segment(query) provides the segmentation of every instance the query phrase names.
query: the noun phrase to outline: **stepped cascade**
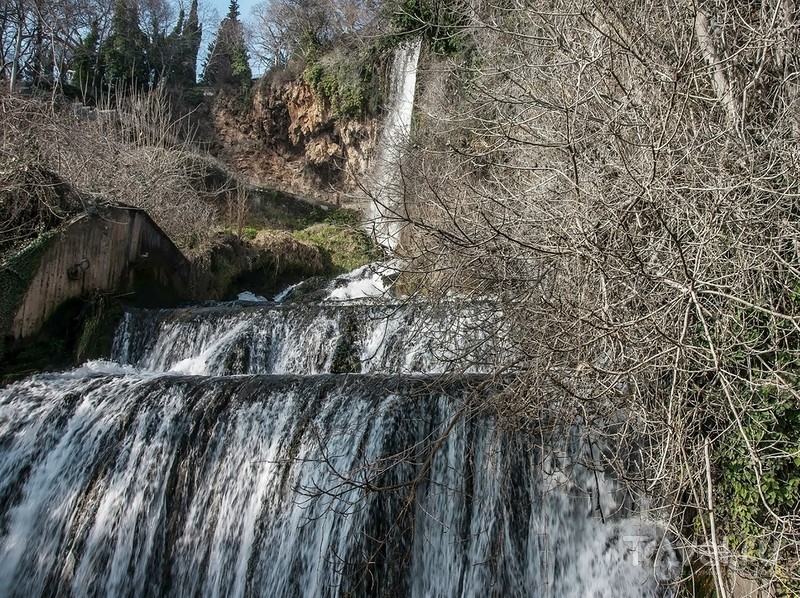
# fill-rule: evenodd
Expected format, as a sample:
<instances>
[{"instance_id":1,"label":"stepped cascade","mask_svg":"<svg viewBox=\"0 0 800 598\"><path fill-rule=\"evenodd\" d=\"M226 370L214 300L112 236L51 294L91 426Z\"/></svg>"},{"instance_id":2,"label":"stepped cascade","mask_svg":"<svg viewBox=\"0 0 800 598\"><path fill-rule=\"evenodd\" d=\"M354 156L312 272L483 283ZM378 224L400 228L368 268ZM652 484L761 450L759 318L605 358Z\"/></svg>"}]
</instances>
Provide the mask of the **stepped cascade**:
<instances>
[{"instance_id":1,"label":"stepped cascade","mask_svg":"<svg viewBox=\"0 0 800 598\"><path fill-rule=\"evenodd\" d=\"M0 399L0 595L120 595L331 596L349 595L468 596L655 596L668 594L681 562L658 526L638 515L636 503L610 476L592 469L597 460L579 426L550 431L541 421L527 429L502 430L485 404L503 388L503 380L486 375L491 365L481 354L500 350L486 341L487 327L475 325L475 305L445 310L368 298L314 303L230 304L128 314L118 332L114 361L93 362L68 373L37 376L2 390ZM341 339L347 339L350 373L330 374ZM458 373L444 366L460 360L477 364ZM396 326L407 318L417 326Z\"/></svg>"}]
</instances>

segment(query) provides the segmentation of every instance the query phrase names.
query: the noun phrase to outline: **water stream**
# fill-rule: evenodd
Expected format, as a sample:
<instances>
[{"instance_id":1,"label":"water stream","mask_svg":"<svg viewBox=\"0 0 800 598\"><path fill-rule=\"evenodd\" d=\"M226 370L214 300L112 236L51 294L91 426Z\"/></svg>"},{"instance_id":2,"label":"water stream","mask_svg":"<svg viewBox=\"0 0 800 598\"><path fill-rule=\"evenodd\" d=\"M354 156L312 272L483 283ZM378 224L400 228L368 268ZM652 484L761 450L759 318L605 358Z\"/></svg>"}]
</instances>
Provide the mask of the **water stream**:
<instances>
[{"instance_id":1,"label":"water stream","mask_svg":"<svg viewBox=\"0 0 800 598\"><path fill-rule=\"evenodd\" d=\"M411 135L418 61L422 42L418 40L400 48L396 53L390 75L390 85L387 115L376 153L376 160L372 167L372 180L368 185L370 196L370 208L369 219L373 235L381 246L391 250L395 248L399 242L404 218L402 179L398 176L400 159Z\"/></svg>"}]
</instances>

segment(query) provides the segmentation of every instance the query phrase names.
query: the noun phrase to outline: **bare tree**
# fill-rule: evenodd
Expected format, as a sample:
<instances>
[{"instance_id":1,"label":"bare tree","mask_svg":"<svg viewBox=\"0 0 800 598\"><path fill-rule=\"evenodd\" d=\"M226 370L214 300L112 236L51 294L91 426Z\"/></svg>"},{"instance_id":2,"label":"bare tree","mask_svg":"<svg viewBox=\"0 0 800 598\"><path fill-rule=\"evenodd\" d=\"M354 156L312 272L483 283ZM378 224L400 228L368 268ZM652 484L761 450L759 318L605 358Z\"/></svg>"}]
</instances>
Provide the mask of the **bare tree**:
<instances>
[{"instance_id":1,"label":"bare tree","mask_svg":"<svg viewBox=\"0 0 800 598\"><path fill-rule=\"evenodd\" d=\"M92 0L9 0L0 7L0 24L2 28L0 41L4 55L3 76L15 84L22 77L33 83L58 83L66 78L66 72L74 51L93 22L97 22L101 31L106 29L110 21L110 8Z\"/></svg>"},{"instance_id":2,"label":"bare tree","mask_svg":"<svg viewBox=\"0 0 800 598\"><path fill-rule=\"evenodd\" d=\"M255 4L247 21L251 49L254 55L266 68L285 65L291 57L306 57L308 53L329 46L333 40L362 35L380 15L380 7L372 0L278 0Z\"/></svg>"}]
</instances>

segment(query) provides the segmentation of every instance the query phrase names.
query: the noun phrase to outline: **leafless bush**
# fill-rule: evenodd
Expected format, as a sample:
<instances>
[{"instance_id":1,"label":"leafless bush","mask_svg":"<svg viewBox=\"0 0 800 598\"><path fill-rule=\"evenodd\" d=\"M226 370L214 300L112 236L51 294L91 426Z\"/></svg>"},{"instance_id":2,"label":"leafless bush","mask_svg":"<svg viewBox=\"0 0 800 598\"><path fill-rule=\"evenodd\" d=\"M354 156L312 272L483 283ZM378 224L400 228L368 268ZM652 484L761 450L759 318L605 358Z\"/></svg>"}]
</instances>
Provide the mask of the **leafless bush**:
<instances>
[{"instance_id":1,"label":"leafless bush","mask_svg":"<svg viewBox=\"0 0 800 598\"><path fill-rule=\"evenodd\" d=\"M80 198L71 187L53 173L41 168L25 165L20 167L15 159L11 158L0 168L0 253L15 248L45 231L58 226L61 222L81 209L82 205Z\"/></svg>"},{"instance_id":2,"label":"leafless bush","mask_svg":"<svg viewBox=\"0 0 800 598\"><path fill-rule=\"evenodd\" d=\"M793 3L716 3L700 4L597 1L578 6L564 0L530 4L522 0L500 5L475 1L470 4L471 27L462 32L467 50L455 58L445 85L431 85L414 153L406 158L397 191L407 202L396 213L411 226L402 250L431 289L498 296L513 324L508 342L516 348L515 366L526 380L505 411L531 417L553 405L532 391L545 378L563 388L568 413L581 412L612 436L633 435L641 442L645 467L632 473L627 463L608 460L635 489L659 497L656 514L682 533L698 555L712 564L719 595L727 595L726 569L757 577L773 588L800 587L800 502L797 490L798 431L798 244L797 202L800 197L796 36ZM629 415L624 426L613 418L622 410Z\"/></svg>"},{"instance_id":3,"label":"leafless bush","mask_svg":"<svg viewBox=\"0 0 800 598\"><path fill-rule=\"evenodd\" d=\"M219 176L220 166L195 151L183 120L173 120L166 97L159 92L129 97L115 109L75 110L68 106L56 107L37 99L10 95L0 98L2 141L0 152L5 167L18 170L32 167L49 169L88 198L101 201L114 201L146 209L172 239L184 248L196 247L206 242L214 224L216 196L223 191L228 176Z\"/></svg>"}]
</instances>

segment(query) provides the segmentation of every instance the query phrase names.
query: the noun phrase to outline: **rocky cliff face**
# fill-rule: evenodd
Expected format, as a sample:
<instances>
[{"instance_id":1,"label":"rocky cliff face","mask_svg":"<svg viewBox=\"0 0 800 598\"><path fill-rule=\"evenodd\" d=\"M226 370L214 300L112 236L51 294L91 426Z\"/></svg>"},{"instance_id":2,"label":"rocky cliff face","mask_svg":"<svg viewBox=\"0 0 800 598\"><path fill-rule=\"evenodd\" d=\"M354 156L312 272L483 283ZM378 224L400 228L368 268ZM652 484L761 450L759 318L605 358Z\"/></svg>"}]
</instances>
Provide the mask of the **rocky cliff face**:
<instances>
[{"instance_id":1,"label":"rocky cliff face","mask_svg":"<svg viewBox=\"0 0 800 598\"><path fill-rule=\"evenodd\" d=\"M232 169L252 178L254 183L263 184L337 203L347 203L349 194L357 188L357 182L366 172L370 156L375 144L378 126L376 118L363 118L359 120L334 118L329 109L302 79L282 80L274 77L260 79L254 86L248 99L244 101L240 93L224 89L217 92L211 101L208 115L213 125L207 133L213 152Z\"/></svg>"}]
</instances>

